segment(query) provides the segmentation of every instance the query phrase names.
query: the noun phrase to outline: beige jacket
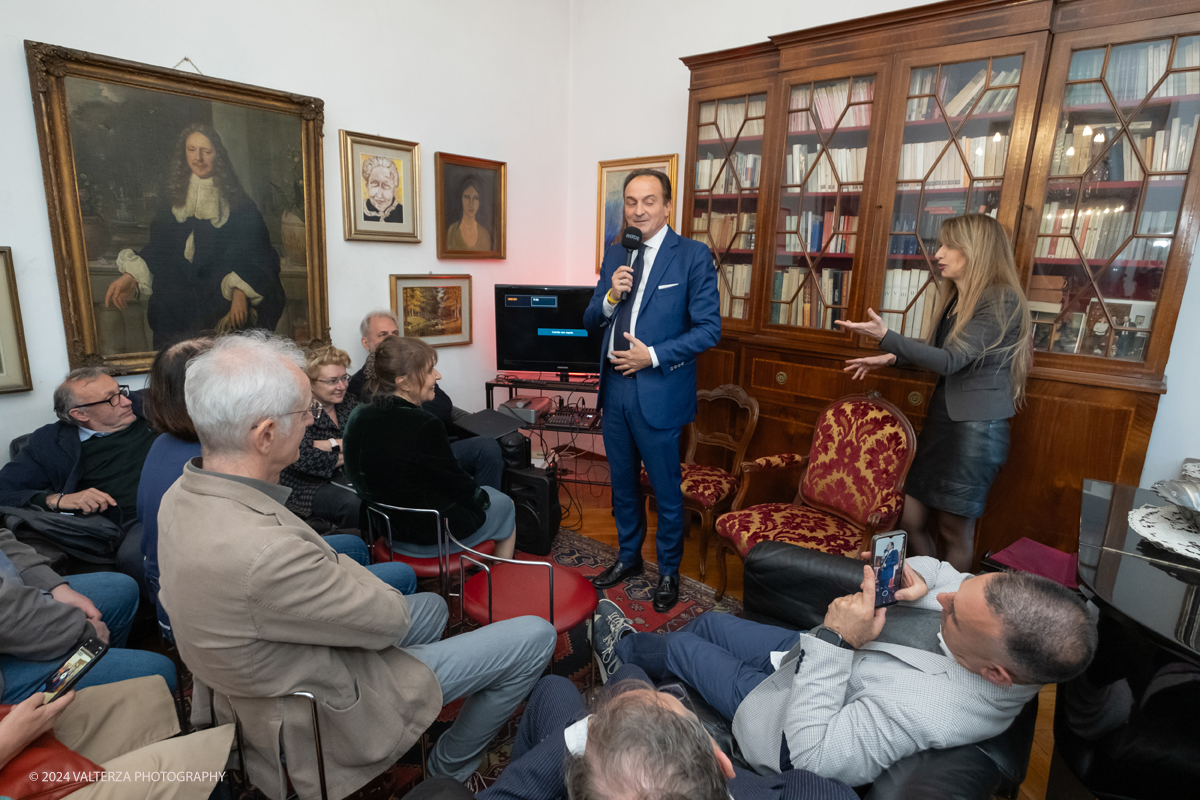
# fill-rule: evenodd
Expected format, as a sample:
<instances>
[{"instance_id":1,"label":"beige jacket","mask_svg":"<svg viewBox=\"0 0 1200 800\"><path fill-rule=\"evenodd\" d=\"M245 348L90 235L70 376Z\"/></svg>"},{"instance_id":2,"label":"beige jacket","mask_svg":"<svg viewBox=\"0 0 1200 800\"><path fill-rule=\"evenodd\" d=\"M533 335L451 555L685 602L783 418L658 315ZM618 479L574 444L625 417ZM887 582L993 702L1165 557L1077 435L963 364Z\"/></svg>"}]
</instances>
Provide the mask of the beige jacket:
<instances>
[{"instance_id":1,"label":"beige jacket","mask_svg":"<svg viewBox=\"0 0 1200 800\"><path fill-rule=\"evenodd\" d=\"M313 530L281 504L252 487L200 470L191 462L164 497L159 515L160 600L171 618L180 655L199 679L232 702L241 723L251 781L267 795L278 800L286 795L280 748L287 754L288 773L301 799L320 796L309 703L286 695L303 689L318 698L329 795L343 798L392 765L434 720L442 705L441 689L433 673L420 661L394 646L410 628L409 608L404 597L351 559L340 558ZM229 705L218 700L218 719L230 722Z\"/></svg>"}]
</instances>

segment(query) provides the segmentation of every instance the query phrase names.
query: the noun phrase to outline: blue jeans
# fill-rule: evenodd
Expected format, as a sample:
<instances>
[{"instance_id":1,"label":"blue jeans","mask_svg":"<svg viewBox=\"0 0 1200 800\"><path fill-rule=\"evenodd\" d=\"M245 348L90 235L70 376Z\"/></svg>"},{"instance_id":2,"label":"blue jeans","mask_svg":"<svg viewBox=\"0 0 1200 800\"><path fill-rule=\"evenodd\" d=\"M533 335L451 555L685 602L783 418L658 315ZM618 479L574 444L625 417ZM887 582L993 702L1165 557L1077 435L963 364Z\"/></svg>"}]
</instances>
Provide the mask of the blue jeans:
<instances>
[{"instance_id":1,"label":"blue jeans","mask_svg":"<svg viewBox=\"0 0 1200 800\"><path fill-rule=\"evenodd\" d=\"M617 643L615 650L622 662L640 666L657 684L678 678L700 693L707 702L730 721L743 699L774 671L770 661L770 652L790 650L799 639L799 632L748 621L724 613L708 612L695 619L678 632L666 634L636 633L626 636Z\"/></svg>"},{"instance_id":2,"label":"blue jeans","mask_svg":"<svg viewBox=\"0 0 1200 800\"><path fill-rule=\"evenodd\" d=\"M440 685L444 704L463 697L467 699L454 723L438 740L427 761L430 773L465 781L477 767L483 751L533 687L551 658L557 638L554 628L543 618L527 616L499 622L439 642L449 614L445 601L435 593L420 593L408 598L412 625L399 646L431 668Z\"/></svg>"},{"instance_id":3,"label":"blue jeans","mask_svg":"<svg viewBox=\"0 0 1200 800\"><path fill-rule=\"evenodd\" d=\"M384 562L373 565L369 564L369 556L367 546L361 537L353 534L333 534L322 538L338 553L347 556L364 566L384 582L408 596L416 592L417 585L417 577L410 566L401 562Z\"/></svg>"},{"instance_id":4,"label":"blue jeans","mask_svg":"<svg viewBox=\"0 0 1200 800\"><path fill-rule=\"evenodd\" d=\"M102 620L110 630L110 649L77 684L76 688L101 685L154 674L162 675L172 692L176 686L176 670L170 659L162 655L146 651L123 649L138 605L139 588L135 580L121 573L99 572L70 576L68 582L71 588L90 599L101 613ZM0 656L0 673L5 681L0 703L16 703L25 700L62 664L74 648L49 661L30 661L10 656Z\"/></svg>"},{"instance_id":5,"label":"blue jeans","mask_svg":"<svg viewBox=\"0 0 1200 800\"><path fill-rule=\"evenodd\" d=\"M503 471L503 458L499 443L494 439L478 436L460 440L451 443L452 452L462 468L475 479L476 483L500 491Z\"/></svg>"}]
</instances>

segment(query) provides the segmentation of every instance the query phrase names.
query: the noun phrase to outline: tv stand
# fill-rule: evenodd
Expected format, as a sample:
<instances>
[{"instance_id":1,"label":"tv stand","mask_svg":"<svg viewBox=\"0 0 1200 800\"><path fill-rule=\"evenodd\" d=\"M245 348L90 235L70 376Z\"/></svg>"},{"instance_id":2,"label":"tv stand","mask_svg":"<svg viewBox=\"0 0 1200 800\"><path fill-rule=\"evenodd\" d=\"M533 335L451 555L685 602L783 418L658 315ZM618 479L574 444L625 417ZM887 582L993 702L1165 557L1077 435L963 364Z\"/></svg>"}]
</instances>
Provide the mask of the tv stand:
<instances>
[{"instance_id":1,"label":"tv stand","mask_svg":"<svg viewBox=\"0 0 1200 800\"><path fill-rule=\"evenodd\" d=\"M518 389L551 390L564 390L569 392L598 393L599 387L599 375L581 374L557 373L555 379L544 379L524 378L507 375L499 375L493 380L486 382L486 409L494 409L493 393L496 388L507 388L510 399L516 396Z\"/></svg>"}]
</instances>

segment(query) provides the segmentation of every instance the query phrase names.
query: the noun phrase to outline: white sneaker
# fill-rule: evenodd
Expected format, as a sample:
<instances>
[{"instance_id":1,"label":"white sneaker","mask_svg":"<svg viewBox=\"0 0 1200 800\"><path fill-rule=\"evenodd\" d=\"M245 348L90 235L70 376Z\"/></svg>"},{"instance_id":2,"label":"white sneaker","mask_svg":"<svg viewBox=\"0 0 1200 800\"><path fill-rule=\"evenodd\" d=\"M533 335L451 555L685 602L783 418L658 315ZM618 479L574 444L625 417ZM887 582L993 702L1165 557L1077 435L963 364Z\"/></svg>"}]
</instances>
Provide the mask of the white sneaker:
<instances>
[{"instance_id":1,"label":"white sneaker","mask_svg":"<svg viewBox=\"0 0 1200 800\"><path fill-rule=\"evenodd\" d=\"M622 664L615 652L616 643L627 634L636 632L631 621L625 617L618 605L611 600L601 599L598 604L589 632L592 637L595 658L600 672L602 683L607 683L608 679Z\"/></svg>"}]
</instances>

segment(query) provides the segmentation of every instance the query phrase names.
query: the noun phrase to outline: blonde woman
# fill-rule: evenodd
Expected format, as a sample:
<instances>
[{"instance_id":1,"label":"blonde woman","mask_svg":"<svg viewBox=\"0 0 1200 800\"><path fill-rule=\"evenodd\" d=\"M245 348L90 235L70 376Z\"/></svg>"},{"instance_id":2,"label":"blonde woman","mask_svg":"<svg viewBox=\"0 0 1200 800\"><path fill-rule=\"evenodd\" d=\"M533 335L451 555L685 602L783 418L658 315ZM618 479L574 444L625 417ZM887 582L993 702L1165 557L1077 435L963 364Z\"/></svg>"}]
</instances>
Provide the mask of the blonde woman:
<instances>
[{"instance_id":1,"label":"blonde woman","mask_svg":"<svg viewBox=\"0 0 1200 800\"><path fill-rule=\"evenodd\" d=\"M985 215L969 214L944 221L935 263L945 281L937 325L923 344L888 329L878 314L868 308L869 322L837 321L844 328L880 340L881 355L847 360L846 371L859 380L872 370L891 365L914 365L930 370L940 375L929 404L914 463L908 475L901 527L909 533L911 554L936 556L967 572L973 561L975 521L983 513L989 488L1007 457L1009 446L1009 420L1023 402L1026 378L1032 361L1031 342L1032 322L1005 231L997 221Z\"/></svg>"}]
</instances>

